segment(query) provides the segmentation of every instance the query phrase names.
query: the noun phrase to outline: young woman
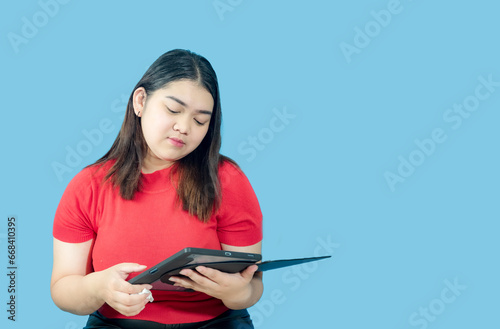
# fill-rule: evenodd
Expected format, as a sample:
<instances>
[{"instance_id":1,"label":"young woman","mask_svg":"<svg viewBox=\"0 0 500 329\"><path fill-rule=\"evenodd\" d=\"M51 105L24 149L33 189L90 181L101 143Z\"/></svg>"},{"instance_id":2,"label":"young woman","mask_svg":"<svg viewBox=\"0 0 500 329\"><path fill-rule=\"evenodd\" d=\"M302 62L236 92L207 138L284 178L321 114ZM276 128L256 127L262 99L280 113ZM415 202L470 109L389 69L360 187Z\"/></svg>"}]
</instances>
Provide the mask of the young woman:
<instances>
[{"instance_id":1,"label":"young woman","mask_svg":"<svg viewBox=\"0 0 500 329\"><path fill-rule=\"evenodd\" d=\"M253 328L246 308L256 303L263 293L262 275L254 264L238 274L230 274L204 267L186 271L171 279L178 286L194 290L193 292L152 290L154 302L148 303L148 294L138 294L145 289L152 289L151 285L130 285L127 280L186 247L192 247L261 253L262 216L256 196L246 177L234 162L219 153L221 142L221 109L217 77L211 65L205 58L186 50L173 50L160 56L146 72L131 94L122 127L110 150L94 164L85 168L72 179L64 193L56 212L54 223L54 260L50 292L56 305L63 310L80 315L90 314L86 328Z\"/></svg>"}]
</instances>

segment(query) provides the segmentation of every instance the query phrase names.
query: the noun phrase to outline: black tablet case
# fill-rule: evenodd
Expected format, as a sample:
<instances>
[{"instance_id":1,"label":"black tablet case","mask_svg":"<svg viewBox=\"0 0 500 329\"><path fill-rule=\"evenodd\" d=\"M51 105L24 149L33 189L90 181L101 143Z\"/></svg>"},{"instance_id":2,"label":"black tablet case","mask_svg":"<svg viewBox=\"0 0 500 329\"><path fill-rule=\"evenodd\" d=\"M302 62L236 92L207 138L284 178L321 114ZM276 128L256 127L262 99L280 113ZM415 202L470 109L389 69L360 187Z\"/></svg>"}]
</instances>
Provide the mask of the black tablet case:
<instances>
[{"instance_id":1,"label":"black tablet case","mask_svg":"<svg viewBox=\"0 0 500 329\"><path fill-rule=\"evenodd\" d=\"M179 272L184 269L194 269L198 266L205 266L229 273L234 273L239 272L251 265L255 264L259 267L258 271L265 271L319 260L331 257L332 256L311 257L307 258L267 261L257 264L261 259L261 255L257 254L198 248L185 248L162 262L143 272L128 281L133 284L151 284L155 290L190 291L184 288L173 286L173 282L168 280L172 275L180 276Z\"/></svg>"}]
</instances>

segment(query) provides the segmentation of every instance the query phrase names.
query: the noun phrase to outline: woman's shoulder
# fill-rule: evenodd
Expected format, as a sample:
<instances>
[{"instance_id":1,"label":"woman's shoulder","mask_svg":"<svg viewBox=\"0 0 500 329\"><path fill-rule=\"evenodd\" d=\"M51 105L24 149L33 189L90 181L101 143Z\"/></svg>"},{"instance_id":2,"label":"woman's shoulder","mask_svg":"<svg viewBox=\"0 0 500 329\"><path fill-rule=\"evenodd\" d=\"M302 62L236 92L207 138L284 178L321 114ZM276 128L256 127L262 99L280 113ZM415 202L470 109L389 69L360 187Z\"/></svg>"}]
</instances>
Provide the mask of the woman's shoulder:
<instances>
[{"instance_id":1,"label":"woman's shoulder","mask_svg":"<svg viewBox=\"0 0 500 329\"><path fill-rule=\"evenodd\" d=\"M243 171L235 161L227 157L222 157L219 167L219 177L222 187L233 186L237 187L241 184L248 184L248 179Z\"/></svg>"},{"instance_id":2,"label":"woman's shoulder","mask_svg":"<svg viewBox=\"0 0 500 329\"><path fill-rule=\"evenodd\" d=\"M84 168L78 173L74 177L71 182L73 184L87 184L92 185L96 183L99 184L104 181L107 174L109 170L114 164L115 160L109 160L102 163L95 163L88 166Z\"/></svg>"},{"instance_id":3,"label":"woman's shoulder","mask_svg":"<svg viewBox=\"0 0 500 329\"><path fill-rule=\"evenodd\" d=\"M243 174L243 172L239 166L235 161L228 157L224 156L222 156L220 161L219 164L219 175L228 175Z\"/></svg>"}]
</instances>

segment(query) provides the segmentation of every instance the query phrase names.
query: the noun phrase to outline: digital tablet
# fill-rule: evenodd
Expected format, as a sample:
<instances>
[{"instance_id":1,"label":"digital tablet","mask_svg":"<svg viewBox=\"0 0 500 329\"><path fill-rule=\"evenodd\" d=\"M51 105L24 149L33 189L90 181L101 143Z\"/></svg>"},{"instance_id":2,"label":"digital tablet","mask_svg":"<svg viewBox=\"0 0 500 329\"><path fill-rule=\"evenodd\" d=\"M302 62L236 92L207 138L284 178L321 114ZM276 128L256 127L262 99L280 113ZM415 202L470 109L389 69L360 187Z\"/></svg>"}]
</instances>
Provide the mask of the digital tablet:
<instances>
[{"instance_id":1,"label":"digital tablet","mask_svg":"<svg viewBox=\"0 0 500 329\"><path fill-rule=\"evenodd\" d=\"M261 255L259 254L208 249L198 248L185 248L162 262L143 272L128 281L130 284L151 284L155 290L186 291L193 291L180 287L173 286L173 282L168 280L172 276L180 276L179 272L184 269L194 269L198 266L204 266L216 269L223 272L230 273L235 273L240 272L249 266L261 261ZM266 261L258 264L258 271L266 271L305 263L319 260L331 257L332 256L321 256L317 257Z\"/></svg>"},{"instance_id":2,"label":"digital tablet","mask_svg":"<svg viewBox=\"0 0 500 329\"><path fill-rule=\"evenodd\" d=\"M173 286L173 282L168 280L171 276L180 275L179 272L184 269L194 269L198 266L205 266L229 273L236 273L261 260L261 254L237 252L189 247L183 249L160 263L132 278L128 282L132 284L151 284L155 290L162 290L185 291L185 288Z\"/></svg>"}]
</instances>

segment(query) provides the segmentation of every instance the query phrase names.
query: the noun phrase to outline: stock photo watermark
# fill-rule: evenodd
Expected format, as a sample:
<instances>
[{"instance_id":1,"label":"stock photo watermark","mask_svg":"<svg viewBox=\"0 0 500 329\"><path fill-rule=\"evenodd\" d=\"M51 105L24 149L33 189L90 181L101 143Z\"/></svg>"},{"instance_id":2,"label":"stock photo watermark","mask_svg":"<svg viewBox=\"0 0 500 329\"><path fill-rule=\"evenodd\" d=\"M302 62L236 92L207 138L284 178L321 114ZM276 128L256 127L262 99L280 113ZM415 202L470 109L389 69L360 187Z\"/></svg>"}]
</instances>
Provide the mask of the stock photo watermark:
<instances>
[{"instance_id":1,"label":"stock photo watermark","mask_svg":"<svg viewBox=\"0 0 500 329\"><path fill-rule=\"evenodd\" d=\"M467 286L463 285L458 282L458 278L455 278L452 283L447 278L444 282L445 287L441 291L439 297L431 300L425 307L419 307L418 311L411 314L409 318L409 324L412 326L419 327L419 329L424 329L428 328L429 324L436 321L437 317L443 313L449 305L455 302L459 296L461 296L463 291L467 289Z\"/></svg>"},{"instance_id":2,"label":"stock photo watermark","mask_svg":"<svg viewBox=\"0 0 500 329\"><path fill-rule=\"evenodd\" d=\"M226 14L226 13L234 11L234 9L242 4L243 0L213 0L212 4L220 20L223 21Z\"/></svg>"},{"instance_id":3,"label":"stock photo watermark","mask_svg":"<svg viewBox=\"0 0 500 329\"><path fill-rule=\"evenodd\" d=\"M362 27L356 26L353 28L354 32L354 36L351 42L341 42L339 45L341 51L347 63L351 63L353 56L358 55L362 52L362 50L369 46L372 41L381 34L382 31L389 26L395 17L403 12L404 7L400 0L389 0L384 9L372 10L370 14L371 19L367 22ZM411 2L413 0L407 0Z\"/></svg>"},{"instance_id":4,"label":"stock photo watermark","mask_svg":"<svg viewBox=\"0 0 500 329\"><path fill-rule=\"evenodd\" d=\"M283 106L283 110L279 110L275 108L272 111L274 115L273 116L265 127L261 128L257 134L248 136L247 139L239 144L237 150L242 155L248 155L247 160L249 162L254 160L259 152L264 150L268 144L270 144L274 139L276 134L281 132L290 124L291 120L295 119L296 115L288 112L287 108Z\"/></svg>"},{"instance_id":5,"label":"stock photo watermark","mask_svg":"<svg viewBox=\"0 0 500 329\"><path fill-rule=\"evenodd\" d=\"M54 172L59 181L62 182L64 174L69 174L82 163L83 159L90 155L96 147L102 143L105 134L109 134L115 130L115 127L110 119L104 118L99 123L97 127L89 130L84 129L80 132L85 136L82 140L77 143L74 147L69 145L65 147L66 153L65 160L64 162L54 161L51 165Z\"/></svg>"},{"instance_id":6,"label":"stock photo watermark","mask_svg":"<svg viewBox=\"0 0 500 329\"><path fill-rule=\"evenodd\" d=\"M321 266L317 261L294 266L284 271L281 278L283 283L289 288L286 290L276 288L271 291L268 298L260 300L250 311L255 328L262 326L266 319L272 316L277 308L282 305L288 300L287 295L287 291L295 292L301 287L302 283L312 277L313 273ZM329 235L325 238L319 237L316 240L317 243L313 251L313 255L316 257L326 255L324 254L333 255L340 246L340 244L333 241L331 235Z\"/></svg>"},{"instance_id":7,"label":"stock photo watermark","mask_svg":"<svg viewBox=\"0 0 500 329\"><path fill-rule=\"evenodd\" d=\"M39 0L38 2L39 10L29 17L23 16L21 19L21 27L19 32L8 32L7 37L12 48L15 53L19 53L21 45L26 45L34 38L38 35L40 29L44 28L49 23L50 19L54 18L59 12L61 5L67 5L71 0Z\"/></svg>"},{"instance_id":8,"label":"stock photo watermark","mask_svg":"<svg viewBox=\"0 0 500 329\"><path fill-rule=\"evenodd\" d=\"M18 221L16 216L8 216L6 221L7 233L7 264L6 268L7 284L6 290L7 294L7 301L6 303L7 319L14 322L16 321L18 300L17 296L18 284L18 270L17 251Z\"/></svg>"},{"instance_id":9,"label":"stock photo watermark","mask_svg":"<svg viewBox=\"0 0 500 329\"><path fill-rule=\"evenodd\" d=\"M426 159L434 154L441 144L448 140L448 135L445 128L436 127L431 133L429 137L414 140L415 145L412 151L406 157L401 155L397 156L398 164L396 170L392 171L386 170L383 175L389 189L393 192L396 190L397 184L402 184L411 176L415 173L418 167L422 166ZM500 85L500 81L494 81L493 75L490 74L486 77L482 76L477 77L478 83L474 89L474 92L467 96L460 102L453 104L451 108L444 110L442 117L444 122L449 125L452 131L460 128L465 120L471 117L473 113L479 110L481 102L489 99Z\"/></svg>"},{"instance_id":10,"label":"stock photo watermark","mask_svg":"<svg viewBox=\"0 0 500 329\"><path fill-rule=\"evenodd\" d=\"M80 130L83 137L76 145L67 145L65 148L66 153L64 161L52 161L51 166L59 182L63 182L64 175L72 173L77 168L81 165L84 159L91 155L95 148L102 144L105 136L115 132L117 126L111 118L107 117L100 120L96 127ZM115 99L111 104L111 112L118 113L117 121L123 121L123 117L126 110L126 106L129 98L123 93L120 97Z\"/></svg>"}]
</instances>

